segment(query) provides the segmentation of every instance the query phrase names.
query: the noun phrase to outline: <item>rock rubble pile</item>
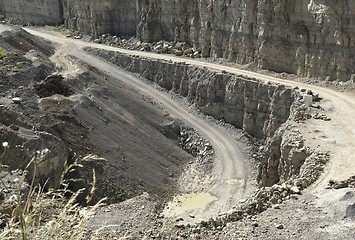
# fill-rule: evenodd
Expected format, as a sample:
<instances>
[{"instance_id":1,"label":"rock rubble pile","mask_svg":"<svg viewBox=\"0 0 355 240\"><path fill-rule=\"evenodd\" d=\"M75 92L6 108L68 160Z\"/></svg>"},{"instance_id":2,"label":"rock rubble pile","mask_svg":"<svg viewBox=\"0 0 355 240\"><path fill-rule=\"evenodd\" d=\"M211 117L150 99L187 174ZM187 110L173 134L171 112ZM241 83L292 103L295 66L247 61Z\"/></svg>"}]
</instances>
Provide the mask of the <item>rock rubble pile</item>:
<instances>
[{"instance_id":1,"label":"rock rubble pile","mask_svg":"<svg viewBox=\"0 0 355 240\"><path fill-rule=\"evenodd\" d=\"M180 131L179 145L186 151L195 157L201 159L212 156L214 153L211 143L210 143L201 136L196 130L189 128L182 128L181 133Z\"/></svg>"}]
</instances>

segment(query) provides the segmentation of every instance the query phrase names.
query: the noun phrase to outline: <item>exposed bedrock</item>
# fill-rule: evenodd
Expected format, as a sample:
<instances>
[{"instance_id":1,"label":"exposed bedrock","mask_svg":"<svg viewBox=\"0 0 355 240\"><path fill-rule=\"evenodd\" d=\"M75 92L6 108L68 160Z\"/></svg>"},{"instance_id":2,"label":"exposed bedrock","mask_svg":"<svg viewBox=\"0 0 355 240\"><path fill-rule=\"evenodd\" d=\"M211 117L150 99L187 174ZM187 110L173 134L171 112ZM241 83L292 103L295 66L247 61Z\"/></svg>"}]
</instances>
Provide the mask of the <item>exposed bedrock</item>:
<instances>
[{"instance_id":1,"label":"exposed bedrock","mask_svg":"<svg viewBox=\"0 0 355 240\"><path fill-rule=\"evenodd\" d=\"M137 29L137 36L144 41L157 41L162 39L180 41L186 41L196 48L202 48L202 56L222 57L243 64L253 63L258 67L274 71L291 73L306 77L327 77L344 81L349 80L354 71L352 67L354 63L355 45L354 31L355 15L355 2L351 0L321 0L270 0L266 1L256 0L249 1L243 0L234 1L219 0L179 1L152 0L148 1L138 1L141 19Z\"/></svg>"},{"instance_id":2,"label":"exposed bedrock","mask_svg":"<svg viewBox=\"0 0 355 240\"><path fill-rule=\"evenodd\" d=\"M63 22L63 15L62 0L0 0L0 13L4 15L5 17L13 19L18 20L23 23L27 23L43 25L48 24L58 24Z\"/></svg>"},{"instance_id":3,"label":"exposed bedrock","mask_svg":"<svg viewBox=\"0 0 355 240\"><path fill-rule=\"evenodd\" d=\"M286 86L262 83L256 80L225 73L219 73L203 68L199 68L180 63L175 63L125 55L121 53L89 49L93 52L126 69L158 84L162 87L184 96L203 113L225 121L245 131L257 140L266 146L260 159L260 170L259 183L264 186L270 186L276 183L284 182L299 174L305 160L312 153L303 144L302 138L295 132L289 131L288 123L293 117L298 106L299 92Z\"/></svg>"},{"instance_id":4,"label":"exposed bedrock","mask_svg":"<svg viewBox=\"0 0 355 240\"><path fill-rule=\"evenodd\" d=\"M109 0L62 0L63 4L63 16L65 24L69 28L79 30L81 33L93 36L97 36L104 33L110 33L127 36L134 36L136 32L136 27L138 23L138 20L135 1L117 0L113 1Z\"/></svg>"},{"instance_id":5,"label":"exposed bedrock","mask_svg":"<svg viewBox=\"0 0 355 240\"><path fill-rule=\"evenodd\" d=\"M262 140L273 135L276 130L289 118L291 106L298 95L291 88L280 85L265 84L253 79L247 79L241 76L237 76L225 73L219 73L208 70L187 65L154 60L138 57L133 57L114 52L110 52L103 50L91 50L97 53L131 72L140 74L143 77L158 84L165 89L173 91L187 97L190 102L195 104L198 109L205 114L210 115L217 119L222 119L231 124L246 131L255 138Z\"/></svg>"},{"instance_id":6,"label":"exposed bedrock","mask_svg":"<svg viewBox=\"0 0 355 240\"><path fill-rule=\"evenodd\" d=\"M212 0L183 0L179 1L163 0L141 0L129 1L119 0L115 1L107 0L37 0L33 1L17 0L0 0L0 11L5 17L20 19L23 23L46 24L56 24L64 22L68 28L96 37L105 33L128 36L135 36L146 42L165 40L188 43L196 49L202 49L202 57L220 57L242 64L253 64L257 67L274 71L291 73L304 77L316 77L321 79L346 81L355 79L355 71L353 67L355 62L355 0L349 0Z\"/></svg>"}]
</instances>

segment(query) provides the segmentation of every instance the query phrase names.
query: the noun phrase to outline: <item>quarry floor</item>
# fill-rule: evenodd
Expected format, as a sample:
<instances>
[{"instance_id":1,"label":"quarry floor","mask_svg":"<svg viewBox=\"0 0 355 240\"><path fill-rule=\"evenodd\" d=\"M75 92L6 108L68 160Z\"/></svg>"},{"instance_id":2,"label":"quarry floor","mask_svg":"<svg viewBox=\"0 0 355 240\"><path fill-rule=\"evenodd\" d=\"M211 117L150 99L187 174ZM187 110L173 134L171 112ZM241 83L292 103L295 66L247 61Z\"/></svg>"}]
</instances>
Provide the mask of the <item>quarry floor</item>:
<instances>
[{"instance_id":1,"label":"quarry floor","mask_svg":"<svg viewBox=\"0 0 355 240\"><path fill-rule=\"evenodd\" d=\"M355 175L355 120L355 93L340 92L330 89L262 74L198 60L194 60L167 55L161 55L115 48L66 38L61 34L53 32L46 32L40 29L26 28L30 33L56 43L56 53L51 59L58 66L58 71L65 76L74 77L82 72L84 68L93 67L108 78L108 87L117 76L124 82L120 87L125 88L128 84L138 96L142 94L154 95L154 101L162 102L162 112L167 112L174 117L182 118L196 129L202 132L203 136L209 140L216 149L218 160L214 171L220 172L220 179L215 180L206 190L218 198L209 209L202 208L184 213L172 213L173 221L169 221L161 215L157 208L155 200L146 195L142 195L122 203L107 206L98 210L89 226L88 236L96 236L100 239L176 239L335 239L355 239L355 190L348 188L338 190L325 188L330 179L343 180ZM192 223L210 217L229 208L223 205L230 199L240 200L251 195L256 187L253 174L248 175L252 167L244 160L247 156L248 142L236 143L235 133L217 126L210 127L214 123L197 114L190 114L194 110L185 109L183 100L177 101L168 94L160 91L153 87L147 90L147 86L141 84L140 80L108 63L84 52L82 48L87 46L99 48L147 57L185 63L201 67L205 67L218 71L225 71L259 79L266 82L273 82L311 90L322 97L321 107L325 110L331 121L320 123L312 119L303 124L297 126L306 140L308 146L321 151L330 151L331 159L324 173L318 181L306 190L296 199L291 199L256 216L246 218L238 222L230 223L223 229L212 230L177 226L174 221L176 217L182 217ZM121 113L129 122L136 120L123 109ZM228 180L232 182L237 179L242 181L235 184L225 184ZM232 161L231 156L238 156L237 160ZM249 184L247 189L242 188L245 183ZM185 162L192 160L184 156ZM230 169L239 169L235 173ZM107 102L107 106L113 103Z\"/></svg>"}]
</instances>

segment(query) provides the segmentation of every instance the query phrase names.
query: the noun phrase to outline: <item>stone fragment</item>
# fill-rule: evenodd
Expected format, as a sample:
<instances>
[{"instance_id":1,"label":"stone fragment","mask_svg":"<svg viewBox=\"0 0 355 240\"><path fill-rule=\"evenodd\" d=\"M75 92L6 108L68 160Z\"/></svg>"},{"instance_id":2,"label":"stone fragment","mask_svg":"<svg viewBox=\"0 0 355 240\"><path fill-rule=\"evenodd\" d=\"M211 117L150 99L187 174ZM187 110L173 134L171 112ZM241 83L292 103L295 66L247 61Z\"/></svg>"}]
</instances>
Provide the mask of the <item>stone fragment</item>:
<instances>
[{"instance_id":1,"label":"stone fragment","mask_svg":"<svg viewBox=\"0 0 355 240\"><path fill-rule=\"evenodd\" d=\"M313 102L313 96L311 95L305 95L304 98L305 105L308 107L312 106Z\"/></svg>"},{"instance_id":2,"label":"stone fragment","mask_svg":"<svg viewBox=\"0 0 355 240\"><path fill-rule=\"evenodd\" d=\"M178 56L182 56L183 54L184 53L180 50L175 50L175 55Z\"/></svg>"},{"instance_id":3,"label":"stone fragment","mask_svg":"<svg viewBox=\"0 0 355 240\"><path fill-rule=\"evenodd\" d=\"M283 225L278 223L274 223L275 227L278 229L284 229L284 226Z\"/></svg>"},{"instance_id":4,"label":"stone fragment","mask_svg":"<svg viewBox=\"0 0 355 240\"><path fill-rule=\"evenodd\" d=\"M12 98L13 103L17 104L21 104L22 100L23 99L19 97L16 97Z\"/></svg>"},{"instance_id":5,"label":"stone fragment","mask_svg":"<svg viewBox=\"0 0 355 240\"><path fill-rule=\"evenodd\" d=\"M300 191L298 187L296 186L292 186L294 187L291 187L290 191L295 194L300 194Z\"/></svg>"}]
</instances>

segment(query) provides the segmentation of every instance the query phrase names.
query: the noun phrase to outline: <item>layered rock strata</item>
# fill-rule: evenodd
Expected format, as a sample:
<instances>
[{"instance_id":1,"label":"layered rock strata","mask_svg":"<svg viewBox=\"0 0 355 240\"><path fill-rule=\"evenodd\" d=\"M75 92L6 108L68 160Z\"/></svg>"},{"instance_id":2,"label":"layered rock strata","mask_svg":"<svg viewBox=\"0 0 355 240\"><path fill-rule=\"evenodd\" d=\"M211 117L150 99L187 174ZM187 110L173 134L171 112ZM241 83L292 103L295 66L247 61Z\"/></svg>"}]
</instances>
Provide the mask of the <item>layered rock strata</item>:
<instances>
[{"instance_id":1,"label":"layered rock strata","mask_svg":"<svg viewBox=\"0 0 355 240\"><path fill-rule=\"evenodd\" d=\"M126 36L134 36L136 33L136 28L138 24L138 18L135 1L117 0L113 1L107 0L74 0L76 1L63 0L63 9L65 25L69 28L78 30L82 33L97 37L99 35L105 33L111 33Z\"/></svg>"},{"instance_id":2,"label":"layered rock strata","mask_svg":"<svg viewBox=\"0 0 355 240\"><path fill-rule=\"evenodd\" d=\"M141 18L137 30L137 36L144 41L157 41L161 39L180 41L185 41L197 48L202 48L202 56L222 57L243 64L253 63L258 67L278 72L286 72L305 77L325 77L345 81L349 80L354 73L353 69L355 49L354 27L355 13L355 2L351 0L342 1L320 0L273 0L265 1L257 0L247 1L243 0L233 1L220 0L182 1L177 2L157 0L140 1L139 8Z\"/></svg>"},{"instance_id":3,"label":"layered rock strata","mask_svg":"<svg viewBox=\"0 0 355 240\"><path fill-rule=\"evenodd\" d=\"M298 107L299 92L282 85L265 84L256 80L225 73L219 73L203 68L199 68L181 63L175 63L125 55L121 53L90 49L90 51L101 56L131 72L136 73L168 90L184 96L203 113L231 124L236 127L242 129L258 141L266 145L263 155L260 159L260 171L259 184L266 186L270 186L281 181L283 182L298 174L305 160L310 154L307 149L294 145L297 139L289 134L285 123L294 116L294 109Z\"/></svg>"},{"instance_id":4,"label":"layered rock strata","mask_svg":"<svg viewBox=\"0 0 355 240\"><path fill-rule=\"evenodd\" d=\"M287 120L290 115L291 107L298 95L291 88L281 85L264 84L254 79L247 79L242 76L237 76L225 73L219 73L204 69L195 67L181 63L173 63L138 57L133 57L115 52L110 52L103 50L91 50L115 63L133 73L138 73L143 77L158 84L165 89L173 91L184 96L199 109L205 114L212 116L217 119L222 119L236 127L244 130L257 139L265 139L273 135L278 128Z\"/></svg>"},{"instance_id":5,"label":"layered rock strata","mask_svg":"<svg viewBox=\"0 0 355 240\"><path fill-rule=\"evenodd\" d=\"M355 6L354 0L253 0L249 1L243 0L192 0L173 1L167 0L137 0L133 1L87 0L46 0L40 1L0 0L0 12L8 18L19 18L23 23L46 24L56 24L64 21L68 28L97 37L102 34L107 33L128 36L136 36L141 40L147 42L166 40L178 42L186 42L196 49L201 49L203 57L210 57L223 58L242 64L253 64L257 67L274 71L295 74L304 77L315 77L328 80L346 81L355 79L355 71L353 67L355 63Z\"/></svg>"},{"instance_id":6,"label":"layered rock strata","mask_svg":"<svg viewBox=\"0 0 355 240\"><path fill-rule=\"evenodd\" d=\"M38 25L53 24L58 24L63 22L63 9L62 0L0 0L0 13L4 15L7 18L19 20L23 23L29 23Z\"/></svg>"}]
</instances>

